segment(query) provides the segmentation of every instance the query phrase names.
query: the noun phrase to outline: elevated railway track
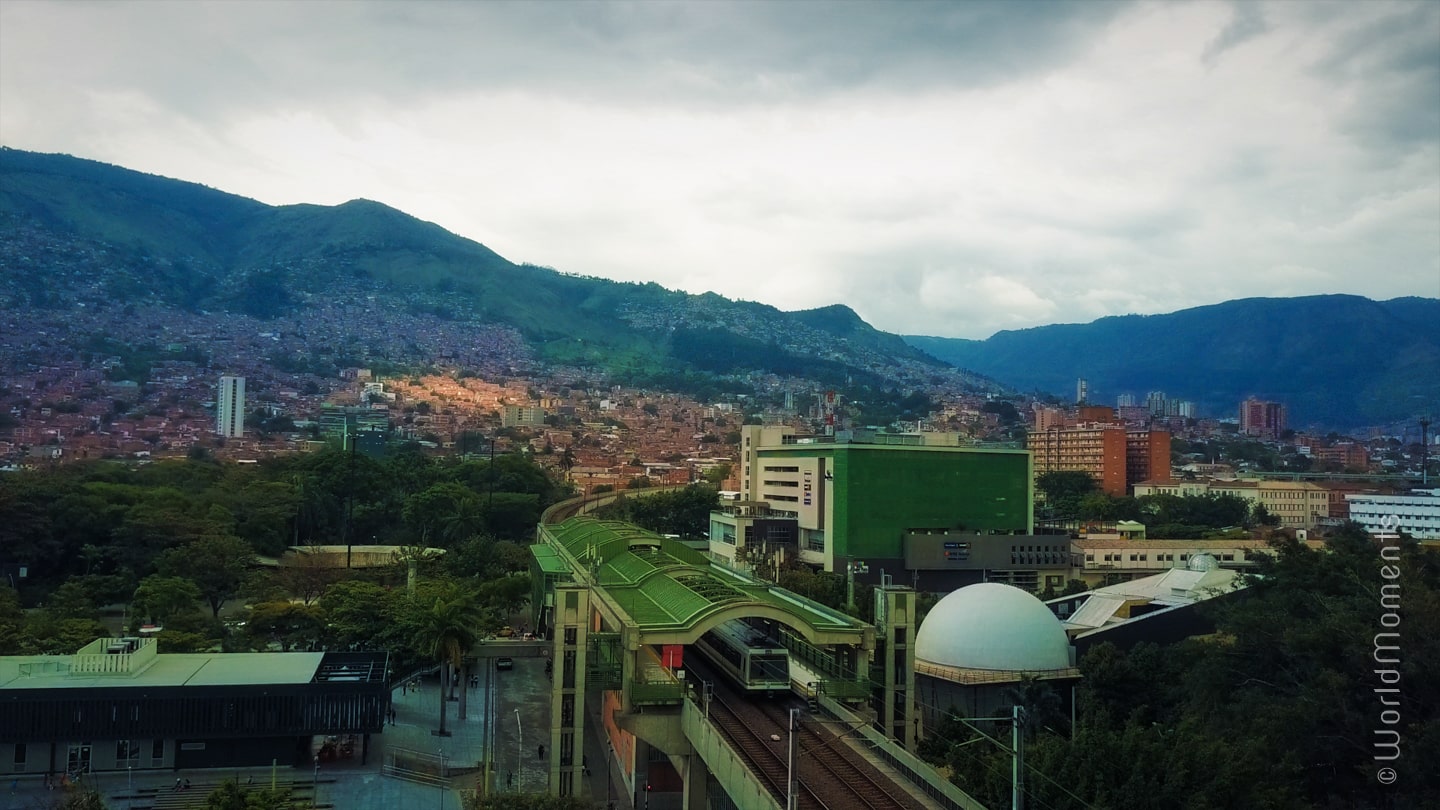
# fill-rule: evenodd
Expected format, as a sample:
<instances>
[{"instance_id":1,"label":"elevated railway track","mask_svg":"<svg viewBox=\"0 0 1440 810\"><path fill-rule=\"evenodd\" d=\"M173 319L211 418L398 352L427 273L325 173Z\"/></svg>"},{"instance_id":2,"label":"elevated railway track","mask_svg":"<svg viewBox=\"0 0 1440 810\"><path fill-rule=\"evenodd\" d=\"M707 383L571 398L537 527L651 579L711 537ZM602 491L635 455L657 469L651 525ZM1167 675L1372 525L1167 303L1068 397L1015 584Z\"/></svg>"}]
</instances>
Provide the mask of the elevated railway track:
<instances>
[{"instance_id":1,"label":"elevated railway track","mask_svg":"<svg viewBox=\"0 0 1440 810\"><path fill-rule=\"evenodd\" d=\"M797 810L924 810L925 805L914 799L904 787L894 783L862 755L824 726L802 716L797 723ZM739 752L781 805L785 805L788 788L789 709L805 705L796 696L752 699L736 690L711 667L690 665L695 676L711 681L715 686L708 710L709 719Z\"/></svg>"}]
</instances>

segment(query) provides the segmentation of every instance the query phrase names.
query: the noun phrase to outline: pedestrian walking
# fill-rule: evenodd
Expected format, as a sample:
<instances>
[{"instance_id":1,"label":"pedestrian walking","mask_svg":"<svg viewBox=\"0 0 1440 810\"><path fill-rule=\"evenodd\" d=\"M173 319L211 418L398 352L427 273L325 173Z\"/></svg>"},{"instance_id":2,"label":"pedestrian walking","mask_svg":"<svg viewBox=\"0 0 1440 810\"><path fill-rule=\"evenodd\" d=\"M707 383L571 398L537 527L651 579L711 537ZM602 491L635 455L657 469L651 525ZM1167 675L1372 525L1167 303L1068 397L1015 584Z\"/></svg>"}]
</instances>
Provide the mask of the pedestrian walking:
<instances>
[{"instance_id":1,"label":"pedestrian walking","mask_svg":"<svg viewBox=\"0 0 1440 810\"><path fill-rule=\"evenodd\" d=\"M545 746L542 744L538 746L537 753L537 757L540 759L544 759L545 755Z\"/></svg>"},{"instance_id":2,"label":"pedestrian walking","mask_svg":"<svg viewBox=\"0 0 1440 810\"><path fill-rule=\"evenodd\" d=\"M507 788L513 787L513 772L508 770L506 778Z\"/></svg>"},{"instance_id":3,"label":"pedestrian walking","mask_svg":"<svg viewBox=\"0 0 1440 810\"><path fill-rule=\"evenodd\" d=\"M182 788L182 778L177 778L173 787L171 791L180 791Z\"/></svg>"}]
</instances>

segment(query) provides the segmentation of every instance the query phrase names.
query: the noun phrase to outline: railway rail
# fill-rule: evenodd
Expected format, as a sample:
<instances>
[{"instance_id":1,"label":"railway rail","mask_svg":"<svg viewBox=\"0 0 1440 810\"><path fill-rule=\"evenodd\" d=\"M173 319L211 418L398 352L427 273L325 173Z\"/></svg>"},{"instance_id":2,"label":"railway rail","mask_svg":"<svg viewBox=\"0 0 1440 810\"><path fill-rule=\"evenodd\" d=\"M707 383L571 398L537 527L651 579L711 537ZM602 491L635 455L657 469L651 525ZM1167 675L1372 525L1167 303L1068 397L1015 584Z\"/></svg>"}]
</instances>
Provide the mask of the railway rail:
<instances>
[{"instance_id":1,"label":"railway rail","mask_svg":"<svg viewBox=\"0 0 1440 810\"><path fill-rule=\"evenodd\" d=\"M798 724L797 781L797 810L922 810L923 806L901 787L891 784L873 764L825 729L819 728L812 722L803 720ZM783 805L787 796L788 750L788 710L795 700L753 700L739 693L723 680L717 681L709 712L710 718L768 787L775 798ZM695 674L713 680L714 672L707 669Z\"/></svg>"},{"instance_id":2,"label":"railway rail","mask_svg":"<svg viewBox=\"0 0 1440 810\"><path fill-rule=\"evenodd\" d=\"M797 723L802 779L811 777L812 763L824 772L818 776L823 781L832 780L843 783L860 803L852 806L881 810L921 810L922 806L916 802L901 788L889 780L871 763L828 729L817 727L814 721L801 717ZM755 706L773 723L784 729L788 724L788 707L772 702L755 702Z\"/></svg>"}]
</instances>

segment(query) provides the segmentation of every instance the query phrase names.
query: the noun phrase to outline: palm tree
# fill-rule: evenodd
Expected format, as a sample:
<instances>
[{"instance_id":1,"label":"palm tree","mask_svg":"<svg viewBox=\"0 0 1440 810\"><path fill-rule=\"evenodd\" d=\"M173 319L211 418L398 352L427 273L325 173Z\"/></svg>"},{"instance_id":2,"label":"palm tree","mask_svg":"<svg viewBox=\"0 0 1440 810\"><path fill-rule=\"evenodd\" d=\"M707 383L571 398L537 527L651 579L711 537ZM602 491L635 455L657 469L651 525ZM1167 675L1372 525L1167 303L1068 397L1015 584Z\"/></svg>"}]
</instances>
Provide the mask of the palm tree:
<instances>
[{"instance_id":1,"label":"palm tree","mask_svg":"<svg viewBox=\"0 0 1440 810\"><path fill-rule=\"evenodd\" d=\"M487 514L478 497L471 496L457 499L454 504L454 511L440 519L442 534L447 541L453 544L481 533L487 527Z\"/></svg>"},{"instance_id":2,"label":"palm tree","mask_svg":"<svg viewBox=\"0 0 1440 810\"><path fill-rule=\"evenodd\" d=\"M419 650L439 662L441 673L441 696L439 734L446 735L446 706L451 688L451 672L462 665L465 654L475 645L483 619L480 608L473 595L458 588L451 588L435 597L433 602L421 612L416 630L416 639Z\"/></svg>"}]
</instances>

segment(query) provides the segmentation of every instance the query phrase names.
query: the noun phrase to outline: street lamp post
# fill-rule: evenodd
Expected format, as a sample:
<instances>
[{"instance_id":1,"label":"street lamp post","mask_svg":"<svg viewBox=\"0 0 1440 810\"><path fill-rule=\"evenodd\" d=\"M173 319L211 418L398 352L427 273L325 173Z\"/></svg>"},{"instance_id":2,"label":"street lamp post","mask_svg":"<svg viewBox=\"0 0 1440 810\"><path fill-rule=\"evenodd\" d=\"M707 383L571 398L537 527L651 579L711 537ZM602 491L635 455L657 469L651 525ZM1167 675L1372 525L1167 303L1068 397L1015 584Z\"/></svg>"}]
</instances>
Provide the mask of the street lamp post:
<instances>
[{"instance_id":1,"label":"street lamp post","mask_svg":"<svg viewBox=\"0 0 1440 810\"><path fill-rule=\"evenodd\" d=\"M865 574L869 572L868 564L863 561L856 561L852 560L847 562L847 609L853 613L857 611L857 607L854 594L855 580L856 574Z\"/></svg>"},{"instance_id":2,"label":"street lamp post","mask_svg":"<svg viewBox=\"0 0 1440 810\"><path fill-rule=\"evenodd\" d=\"M523 760L523 729L519 709L514 710L517 726L517 755L516 766L517 792L521 791L523 787L523 772L522 768Z\"/></svg>"},{"instance_id":3,"label":"street lamp post","mask_svg":"<svg viewBox=\"0 0 1440 810\"><path fill-rule=\"evenodd\" d=\"M796 767L797 741L796 729L798 709L789 710L788 723L787 791L786 802L786 810L798 810L798 794L797 787L798 775Z\"/></svg>"},{"instance_id":4,"label":"street lamp post","mask_svg":"<svg viewBox=\"0 0 1440 810\"><path fill-rule=\"evenodd\" d=\"M440 778L438 786L440 791L440 810L444 810L445 800L448 758L443 748L439 750L440 764Z\"/></svg>"}]
</instances>

